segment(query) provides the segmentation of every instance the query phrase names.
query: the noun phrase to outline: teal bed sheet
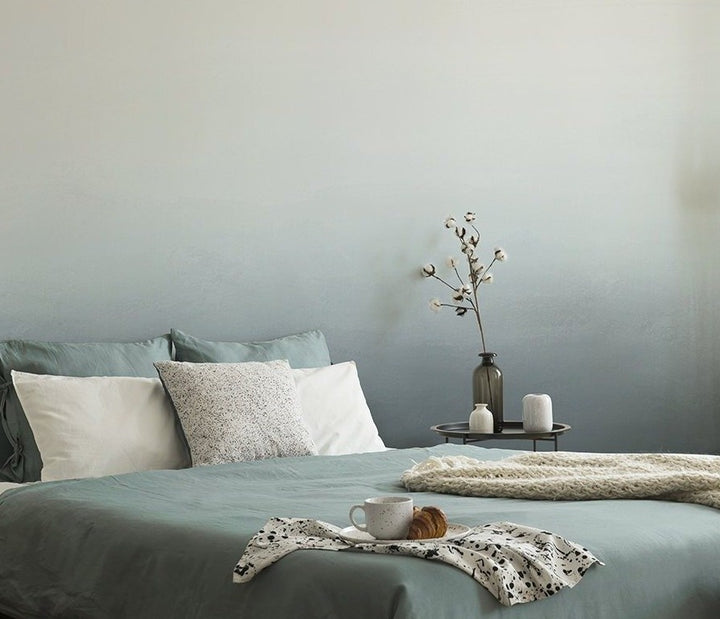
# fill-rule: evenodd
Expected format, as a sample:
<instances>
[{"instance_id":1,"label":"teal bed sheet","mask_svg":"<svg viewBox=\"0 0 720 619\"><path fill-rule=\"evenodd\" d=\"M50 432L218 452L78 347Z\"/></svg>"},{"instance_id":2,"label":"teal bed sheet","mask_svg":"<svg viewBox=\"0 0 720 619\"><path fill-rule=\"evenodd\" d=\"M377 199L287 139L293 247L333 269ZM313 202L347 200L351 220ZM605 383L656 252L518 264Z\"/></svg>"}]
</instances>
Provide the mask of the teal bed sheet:
<instances>
[{"instance_id":1,"label":"teal bed sheet","mask_svg":"<svg viewBox=\"0 0 720 619\"><path fill-rule=\"evenodd\" d=\"M271 618L501 618L701 618L720 617L720 512L705 506L654 501L611 501L557 502L475 498L412 492L416 505L439 505L452 521L469 525L507 520L549 530L588 547L606 565L592 567L578 585L548 599L506 608L470 577L450 565L409 557L311 550L296 551L245 584L232 584L232 571L250 537L272 516L310 517L345 526L350 505L372 495L406 493L398 482L402 471L432 455L461 455L496 460L518 452L452 444L350 456L289 458L173 471L158 471L100 478L35 484L0 494L0 613L22 618Z\"/></svg>"}]
</instances>

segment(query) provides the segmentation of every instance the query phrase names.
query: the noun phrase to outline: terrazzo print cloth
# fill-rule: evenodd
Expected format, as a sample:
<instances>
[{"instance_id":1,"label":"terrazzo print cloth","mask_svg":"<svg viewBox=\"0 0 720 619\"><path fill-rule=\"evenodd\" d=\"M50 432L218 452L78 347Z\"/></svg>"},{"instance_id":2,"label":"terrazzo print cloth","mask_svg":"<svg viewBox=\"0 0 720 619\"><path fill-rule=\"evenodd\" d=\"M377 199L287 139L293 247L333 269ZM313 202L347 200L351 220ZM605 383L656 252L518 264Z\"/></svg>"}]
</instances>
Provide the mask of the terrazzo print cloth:
<instances>
[{"instance_id":1,"label":"terrazzo print cloth","mask_svg":"<svg viewBox=\"0 0 720 619\"><path fill-rule=\"evenodd\" d=\"M233 579L234 583L246 583L264 569L293 551L303 549L313 549L337 551L350 549L379 554L398 554L446 562L462 570L480 583L505 606L528 602L551 596L565 587L572 587L578 583L588 568L595 563L603 564L585 548L546 531L506 522L493 523L473 528L461 537L440 541L410 541L394 544L352 543L341 537L339 527L318 520L291 518L272 518L250 541L234 570Z\"/></svg>"},{"instance_id":2,"label":"terrazzo print cloth","mask_svg":"<svg viewBox=\"0 0 720 619\"><path fill-rule=\"evenodd\" d=\"M407 489L414 491L425 491L482 497L496 497L551 500L646 499L663 500L701 504L720 509L720 456L646 453L636 454L609 454L562 452L531 452L509 457L499 461L483 461L463 456L431 457L403 473L402 481Z\"/></svg>"}]
</instances>

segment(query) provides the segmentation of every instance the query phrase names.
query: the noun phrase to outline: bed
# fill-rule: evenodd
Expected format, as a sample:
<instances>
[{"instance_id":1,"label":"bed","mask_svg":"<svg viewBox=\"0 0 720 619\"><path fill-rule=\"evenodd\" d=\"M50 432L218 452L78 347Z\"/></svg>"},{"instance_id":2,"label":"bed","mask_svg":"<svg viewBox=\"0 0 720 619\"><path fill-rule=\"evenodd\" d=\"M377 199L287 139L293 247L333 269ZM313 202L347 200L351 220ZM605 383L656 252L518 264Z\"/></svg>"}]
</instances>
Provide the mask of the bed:
<instances>
[{"instance_id":1,"label":"bed","mask_svg":"<svg viewBox=\"0 0 720 619\"><path fill-rule=\"evenodd\" d=\"M359 411L340 410L352 399L347 387L339 390L331 407L322 408L340 383L335 376L327 385L328 375L353 377L354 408L368 416L353 367L327 366L326 348L313 358L307 356L307 341L303 341L304 358L296 359L297 350L261 348L263 357L294 357L295 364L334 368L296 373L304 409L317 408L322 414L307 424L318 448L308 454L190 467L177 466L102 475L97 467L73 478L0 484L0 614L12 618L156 618L285 617L410 618L437 617L630 618L718 617L720 613L720 577L716 566L720 550L720 511L703 505L647 500L549 501L469 497L423 492L408 493L400 481L403 471L431 457L466 456L482 460L503 460L518 452L448 444L416 449L386 449L370 431L365 438L368 453L340 453L360 449L344 441L356 440L369 426L367 419L341 436L339 419L349 419ZM233 570L250 539L272 517L313 518L345 527L350 506L369 496L410 493L417 505L439 505L451 521L471 526L495 522L509 522L549 530L587 548L605 564L591 567L576 586L539 601L504 607L483 587L459 569L436 561L347 551L298 550L282 559L245 584L233 583ZM46 358L62 367L23 362L29 348L23 343L14 357L0 346L2 368L87 376L91 385L99 380L93 374L128 374L127 364L70 366L62 355L75 360L78 349L54 349ZM238 357L238 349L190 342L197 357L181 363L229 367ZM38 387L86 388L86 383L48 376L15 374L29 420L35 415L21 378ZM16 470L68 473L51 456L35 418L37 446L43 458L39 465L15 459ZM144 345L147 355L176 358L188 338L171 348ZM320 375L323 398L301 381ZM18 423L9 423L6 414L4 427L17 434L10 439L18 444ZM97 466L97 450L81 464ZM315 353L326 344L313 334ZM194 441L188 424L182 440ZM132 367L152 373L135 359ZM196 366L182 365L182 370L194 373ZM202 384L215 379L205 373ZM123 364L132 356L123 351ZM69 405L76 414L77 399Z\"/></svg>"},{"instance_id":2,"label":"bed","mask_svg":"<svg viewBox=\"0 0 720 619\"><path fill-rule=\"evenodd\" d=\"M101 478L43 483L6 491L0 497L0 611L11 617L376 617L415 618L428 617L634 617L718 617L720 590L717 562L720 551L720 514L710 507L657 501L592 501L571 503L414 494L415 503L441 505L451 521L469 524L509 521L548 529L590 548L606 565L591 568L577 586L547 599L508 608L500 605L485 589L455 567L415 558L306 550L290 554L246 584L232 584L232 571L250 537L272 516L312 517L341 525L347 524L347 507L363 497L404 492L398 481L403 470L431 455L462 454L484 459L501 459L515 452L470 446L442 445L434 447L341 456L315 456L221 465L176 471L154 471Z\"/></svg>"}]
</instances>

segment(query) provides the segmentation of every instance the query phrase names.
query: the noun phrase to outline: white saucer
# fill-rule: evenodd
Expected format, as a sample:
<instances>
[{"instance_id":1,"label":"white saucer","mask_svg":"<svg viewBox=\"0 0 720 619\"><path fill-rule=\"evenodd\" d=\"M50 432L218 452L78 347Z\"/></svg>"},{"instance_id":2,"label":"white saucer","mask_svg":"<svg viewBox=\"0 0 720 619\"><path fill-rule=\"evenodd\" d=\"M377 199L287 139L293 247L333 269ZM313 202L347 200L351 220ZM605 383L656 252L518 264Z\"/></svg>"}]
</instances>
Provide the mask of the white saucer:
<instances>
[{"instance_id":1,"label":"white saucer","mask_svg":"<svg viewBox=\"0 0 720 619\"><path fill-rule=\"evenodd\" d=\"M415 540L401 539L397 540L377 539L368 533L357 529L353 526L349 526L342 529L339 534L342 538L350 542L357 543L388 544L396 544L408 542L433 542L449 540L466 534L471 529L467 526L462 524L453 523L449 523L447 532L443 537L430 538Z\"/></svg>"}]
</instances>

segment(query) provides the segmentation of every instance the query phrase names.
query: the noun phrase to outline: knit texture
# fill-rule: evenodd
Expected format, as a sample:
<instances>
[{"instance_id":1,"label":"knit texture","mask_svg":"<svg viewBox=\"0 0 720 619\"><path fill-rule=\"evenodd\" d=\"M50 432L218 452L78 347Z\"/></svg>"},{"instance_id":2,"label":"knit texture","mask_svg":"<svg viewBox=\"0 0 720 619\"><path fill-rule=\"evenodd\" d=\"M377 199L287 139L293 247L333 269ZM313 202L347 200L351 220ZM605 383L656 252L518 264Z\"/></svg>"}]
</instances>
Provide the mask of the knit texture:
<instances>
[{"instance_id":1,"label":"knit texture","mask_svg":"<svg viewBox=\"0 0 720 619\"><path fill-rule=\"evenodd\" d=\"M407 489L413 491L427 491L468 496L514 498L545 500L652 499L701 504L720 509L720 456L675 454L604 454L565 452L531 452L509 457L500 461L483 461L463 456L432 457L404 472L401 479Z\"/></svg>"}]
</instances>

